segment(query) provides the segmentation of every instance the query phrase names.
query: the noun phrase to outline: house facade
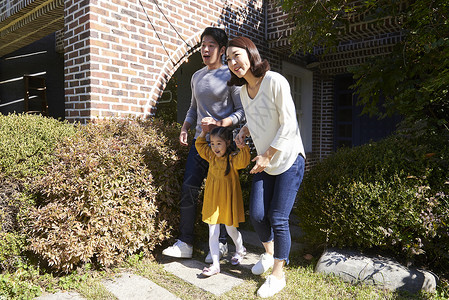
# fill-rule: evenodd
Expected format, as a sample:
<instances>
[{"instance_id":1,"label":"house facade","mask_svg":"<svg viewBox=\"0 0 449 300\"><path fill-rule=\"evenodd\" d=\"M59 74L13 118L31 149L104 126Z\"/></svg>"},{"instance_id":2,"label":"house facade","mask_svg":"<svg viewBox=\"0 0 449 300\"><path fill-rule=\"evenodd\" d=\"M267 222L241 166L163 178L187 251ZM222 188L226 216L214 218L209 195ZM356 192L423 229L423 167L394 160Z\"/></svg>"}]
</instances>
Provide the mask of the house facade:
<instances>
[{"instance_id":1,"label":"house facade","mask_svg":"<svg viewBox=\"0 0 449 300\"><path fill-rule=\"evenodd\" d=\"M230 38L241 35L250 37L258 47L262 56L270 62L272 70L282 73L290 83L307 155L308 167L330 154L340 145L352 146L385 136L394 128L395 120L388 124L360 116L350 89L351 77L346 72L347 66L356 64L373 55L385 55L401 37L394 20L385 20L385 26L355 20L335 54L325 56L318 48L315 54L318 60L313 62L299 55L292 55L288 39L293 27L288 22L285 14L274 0L74 0L13 0L0 3L0 113L23 111L23 75L45 77L49 115L83 123L99 118L134 116L145 117L153 115L161 102L172 100L167 87L176 78L178 121L183 121L183 115L190 102L189 82L191 74L202 66L198 54L201 33L207 26L223 27Z\"/></svg>"}]
</instances>

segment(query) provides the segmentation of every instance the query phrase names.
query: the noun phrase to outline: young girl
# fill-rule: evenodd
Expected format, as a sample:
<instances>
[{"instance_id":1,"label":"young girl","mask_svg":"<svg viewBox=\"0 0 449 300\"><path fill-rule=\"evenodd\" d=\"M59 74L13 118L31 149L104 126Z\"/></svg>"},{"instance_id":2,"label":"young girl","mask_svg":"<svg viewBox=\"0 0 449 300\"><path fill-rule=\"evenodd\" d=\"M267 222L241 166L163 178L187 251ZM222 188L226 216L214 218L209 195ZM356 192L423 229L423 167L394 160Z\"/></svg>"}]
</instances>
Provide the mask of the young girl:
<instances>
[{"instance_id":1,"label":"young girl","mask_svg":"<svg viewBox=\"0 0 449 300\"><path fill-rule=\"evenodd\" d=\"M205 138L206 134L204 125L203 130L196 140L195 145L200 156L209 163L208 173L205 186L204 197L202 212L202 220L209 225L209 245L212 258L212 263L209 267L205 267L202 272L202 276L211 276L220 273L219 254L219 224L225 224L229 235L232 239L236 247L236 251L231 260L232 265L238 265L246 254L246 250L243 244L242 237L237 228L240 222L244 222L244 212L241 188L239 179L238 170L244 168L249 164L250 158L249 146L242 144L239 145L240 152L232 152L231 143L233 138L232 131L226 127L216 127L210 131L210 148Z\"/></svg>"}]
</instances>

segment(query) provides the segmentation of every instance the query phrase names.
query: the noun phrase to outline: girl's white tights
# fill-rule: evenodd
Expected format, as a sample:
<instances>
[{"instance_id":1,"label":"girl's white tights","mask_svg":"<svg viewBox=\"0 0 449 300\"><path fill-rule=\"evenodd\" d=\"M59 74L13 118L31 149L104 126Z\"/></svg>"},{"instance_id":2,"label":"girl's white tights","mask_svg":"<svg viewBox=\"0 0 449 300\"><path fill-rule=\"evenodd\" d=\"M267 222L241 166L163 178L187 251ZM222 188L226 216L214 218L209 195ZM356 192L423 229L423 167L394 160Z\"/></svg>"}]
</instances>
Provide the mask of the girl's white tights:
<instances>
[{"instance_id":1,"label":"girl's white tights","mask_svg":"<svg viewBox=\"0 0 449 300\"><path fill-rule=\"evenodd\" d=\"M233 241L235 246L236 246L236 252L240 252L239 253L243 252L244 247L243 246L243 241L241 233L239 232L237 228L233 226L229 226L225 225L228 235L230 236Z\"/></svg>"},{"instance_id":2,"label":"girl's white tights","mask_svg":"<svg viewBox=\"0 0 449 300\"><path fill-rule=\"evenodd\" d=\"M209 244L212 260L212 265L220 270L219 257L219 242L220 224L209 224ZM233 226L229 226L225 225L228 234L233 241L236 247L236 252L242 252L244 248L243 245L243 241L241 233L237 229L237 228Z\"/></svg>"}]
</instances>

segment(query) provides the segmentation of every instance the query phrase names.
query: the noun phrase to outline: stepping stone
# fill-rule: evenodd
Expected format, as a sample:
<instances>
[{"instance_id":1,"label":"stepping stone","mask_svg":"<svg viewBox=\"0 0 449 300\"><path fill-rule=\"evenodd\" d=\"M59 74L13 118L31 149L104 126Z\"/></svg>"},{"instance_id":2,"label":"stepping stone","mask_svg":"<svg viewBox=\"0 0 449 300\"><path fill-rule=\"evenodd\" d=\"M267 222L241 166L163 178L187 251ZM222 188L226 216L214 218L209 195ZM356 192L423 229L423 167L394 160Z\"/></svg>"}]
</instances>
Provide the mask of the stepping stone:
<instances>
[{"instance_id":1,"label":"stepping stone","mask_svg":"<svg viewBox=\"0 0 449 300\"><path fill-rule=\"evenodd\" d=\"M248 251L247 254L239 266L243 267L247 269L251 269L254 264L258 262L263 251L261 249L260 253L253 253ZM231 260L232 256L235 251L235 246L230 244L228 244L228 256L225 258L229 264Z\"/></svg>"},{"instance_id":2,"label":"stepping stone","mask_svg":"<svg viewBox=\"0 0 449 300\"><path fill-rule=\"evenodd\" d=\"M223 272L207 278L201 278L200 273L201 275L202 269L208 264L191 259L184 259L182 260L163 263L164 269L185 281L190 283L200 288L217 296L219 296L231 290L235 287L243 283L243 280Z\"/></svg>"},{"instance_id":3,"label":"stepping stone","mask_svg":"<svg viewBox=\"0 0 449 300\"><path fill-rule=\"evenodd\" d=\"M323 253L316 266L315 271L318 272L337 275L345 281L352 283L363 283L375 285L390 290L405 290L415 294L421 290L428 292L435 292L436 286L438 279L435 275L427 271L411 268L407 268L396 261L392 259L379 256L367 256L355 251L335 249L329 249Z\"/></svg>"},{"instance_id":4,"label":"stepping stone","mask_svg":"<svg viewBox=\"0 0 449 300\"><path fill-rule=\"evenodd\" d=\"M131 273L119 273L114 279L110 280L104 280L103 284L109 292L113 293L119 300L123 300L158 299L171 300L180 299L165 289L159 286L148 279Z\"/></svg>"},{"instance_id":5,"label":"stepping stone","mask_svg":"<svg viewBox=\"0 0 449 300\"><path fill-rule=\"evenodd\" d=\"M51 294L46 294L42 295L39 297L35 298L35 300L85 300L85 298L81 297L78 293L74 292L59 292Z\"/></svg>"},{"instance_id":6,"label":"stepping stone","mask_svg":"<svg viewBox=\"0 0 449 300\"><path fill-rule=\"evenodd\" d=\"M259 254L248 252L247 253L240 265L241 266L247 269L251 269L255 263L256 264L259 261L261 253ZM230 256L229 258L229 262L230 260L232 256Z\"/></svg>"}]
</instances>

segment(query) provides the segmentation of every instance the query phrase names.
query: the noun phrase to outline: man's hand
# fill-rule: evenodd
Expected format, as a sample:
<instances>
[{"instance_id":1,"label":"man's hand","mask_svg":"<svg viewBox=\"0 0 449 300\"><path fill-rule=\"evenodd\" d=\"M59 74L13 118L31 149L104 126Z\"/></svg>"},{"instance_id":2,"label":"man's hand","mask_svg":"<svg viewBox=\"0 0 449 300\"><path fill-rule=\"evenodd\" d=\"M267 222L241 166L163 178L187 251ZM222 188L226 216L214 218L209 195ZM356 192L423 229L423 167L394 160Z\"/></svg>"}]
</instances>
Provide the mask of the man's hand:
<instances>
[{"instance_id":1,"label":"man's hand","mask_svg":"<svg viewBox=\"0 0 449 300\"><path fill-rule=\"evenodd\" d=\"M206 132L209 132L214 128L218 126L217 123L217 122L214 118L210 117L204 117L201 122L202 130Z\"/></svg>"},{"instance_id":2,"label":"man's hand","mask_svg":"<svg viewBox=\"0 0 449 300\"><path fill-rule=\"evenodd\" d=\"M184 122L180 132L179 138L180 144L184 146L188 146L188 130L190 129L191 125L189 122Z\"/></svg>"},{"instance_id":3,"label":"man's hand","mask_svg":"<svg viewBox=\"0 0 449 300\"><path fill-rule=\"evenodd\" d=\"M188 140L187 142L188 136L188 132L186 130L182 130L182 128L179 136L179 138L180 144L184 146L188 146Z\"/></svg>"}]
</instances>

